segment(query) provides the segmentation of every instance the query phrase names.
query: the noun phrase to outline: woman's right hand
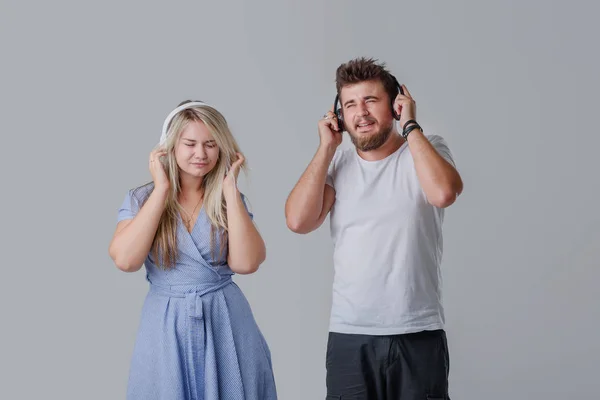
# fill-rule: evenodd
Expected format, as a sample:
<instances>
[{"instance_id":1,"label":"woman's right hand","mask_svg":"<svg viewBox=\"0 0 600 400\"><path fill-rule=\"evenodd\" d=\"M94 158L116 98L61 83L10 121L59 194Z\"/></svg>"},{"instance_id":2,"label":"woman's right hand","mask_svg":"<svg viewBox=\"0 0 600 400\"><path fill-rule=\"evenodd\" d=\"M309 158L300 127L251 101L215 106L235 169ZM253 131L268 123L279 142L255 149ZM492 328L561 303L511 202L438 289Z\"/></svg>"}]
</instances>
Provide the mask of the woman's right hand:
<instances>
[{"instance_id":1,"label":"woman's right hand","mask_svg":"<svg viewBox=\"0 0 600 400\"><path fill-rule=\"evenodd\" d=\"M160 157L166 156L167 152L163 148L159 148L154 150L150 154L149 163L149 167L153 180L155 189L164 190L168 190L170 186L170 183L168 178L164 167L160 159Z\"/></svg>"}]
</instances>

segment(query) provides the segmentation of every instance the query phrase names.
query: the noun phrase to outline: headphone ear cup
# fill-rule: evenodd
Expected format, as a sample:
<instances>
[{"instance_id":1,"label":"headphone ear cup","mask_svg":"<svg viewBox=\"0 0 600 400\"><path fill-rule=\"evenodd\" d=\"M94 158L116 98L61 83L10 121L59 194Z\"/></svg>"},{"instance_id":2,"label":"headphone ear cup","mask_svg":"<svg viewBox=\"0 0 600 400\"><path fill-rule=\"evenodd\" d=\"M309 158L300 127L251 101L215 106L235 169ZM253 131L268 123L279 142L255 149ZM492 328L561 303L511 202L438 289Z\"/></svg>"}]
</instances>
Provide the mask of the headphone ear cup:
<instances>
[{"instance_id":1,"label":"headphone ear cup","mask_svg":"<svg viewBox=\"0 0 600 400\"><path fill-rule=\"evenodd\" d=\"M345 130L344 125L343 119L342 112L341 108L337 108L339 100L339 94L337 94L334 101L333 109L337 120L338 130L339 132L343 132Z\"/></svg>"},{"instance_id":2,"label":"headphone ear cup","mask_svg":"<svg viewBox=\"0 0 600 400\"><path fill-rule=\"evenodd\" d=\"M392 112L393 116L396 120L400 120L400 114L399 114L396 112L394 107L395 99L392 102L391 107L392 105ZM398 92L398 94L404 95L404 91L403 91L402 87L396 79L395 77L394 79L395 81L397 86Z\"/></svg>"},{"instance_id":3,"label":"headphone ear cup","mask_svg":"<svg viewBox=\"0 0 600 400\"><path fill-rule=\"evenodd\" d=\"M340 109L337 109L335 113L336 115L338 126L339 131L341 132L345 130L343 118L342 113Z\"/></svg>"},{"instance_id":4,"label":"headphone ear cup","mask_svg":"<svg viewBox=\"0 0 600 400\"><path fill-rule=\"evenodd\" d=\"M399 120L400 118L400 116L396 111L394 106L395 100L390 104L391 107L392 115L394 119Z\"/></svg>"}]
</instances>

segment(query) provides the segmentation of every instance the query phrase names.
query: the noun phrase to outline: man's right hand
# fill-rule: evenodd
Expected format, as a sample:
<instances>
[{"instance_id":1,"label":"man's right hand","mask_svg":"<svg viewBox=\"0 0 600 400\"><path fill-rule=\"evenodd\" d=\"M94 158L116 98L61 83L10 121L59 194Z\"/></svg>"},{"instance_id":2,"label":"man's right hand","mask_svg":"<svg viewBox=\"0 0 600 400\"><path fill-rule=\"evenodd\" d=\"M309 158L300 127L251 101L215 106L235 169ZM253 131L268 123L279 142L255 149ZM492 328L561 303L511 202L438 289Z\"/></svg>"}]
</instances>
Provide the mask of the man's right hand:
<instances>
[{"instance_id":1,"label":"man's right hand","mask_svg":"<svg viewBox=\"0 0 600 400\"><path fill-rule=\"evenodd\" d=\"M328 149L335 150L342 142L342 132L337 131L339 128L337 119L335 115L331 109L324 116L318 123L318 129L320 138L321 146Z\"/></svg>"}]
</instances>

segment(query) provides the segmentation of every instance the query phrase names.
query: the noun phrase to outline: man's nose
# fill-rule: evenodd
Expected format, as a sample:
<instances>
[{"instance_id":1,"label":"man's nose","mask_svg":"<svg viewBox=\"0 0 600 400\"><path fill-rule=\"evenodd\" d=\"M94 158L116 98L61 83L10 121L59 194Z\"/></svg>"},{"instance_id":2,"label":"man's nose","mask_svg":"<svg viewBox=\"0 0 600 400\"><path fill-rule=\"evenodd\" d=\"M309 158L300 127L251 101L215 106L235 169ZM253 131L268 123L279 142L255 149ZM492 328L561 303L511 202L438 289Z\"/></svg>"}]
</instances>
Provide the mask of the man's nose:
<instances>
[{"instance_id":1,"label":"man's nose","mask_svg":"<svg viewBox=\"0 0 600 400\"><path fill-rule=\"evenodd\" d=\"M369 114L369 112L366 103L362 102L358 104L358 115L363 116L365 116Z\"/></svg>"}]
</instances>

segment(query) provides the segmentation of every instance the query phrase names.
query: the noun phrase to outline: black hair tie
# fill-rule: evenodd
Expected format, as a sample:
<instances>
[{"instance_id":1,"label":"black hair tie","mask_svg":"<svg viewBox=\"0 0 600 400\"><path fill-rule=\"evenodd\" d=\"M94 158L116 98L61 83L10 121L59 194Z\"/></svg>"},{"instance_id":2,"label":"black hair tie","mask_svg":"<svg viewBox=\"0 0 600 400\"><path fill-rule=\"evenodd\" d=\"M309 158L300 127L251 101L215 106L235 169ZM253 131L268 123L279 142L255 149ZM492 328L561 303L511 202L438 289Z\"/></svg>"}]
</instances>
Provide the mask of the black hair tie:
<instances>
[{"instance_id":1,"label":"black hair tie","mask_svg":"<svg viewBox=\"0 0 600 400\"><path fill-rule=\"evenodd\" d=\"M414 123L417 124L416 120L410 120L406 122L402 128L404 130L406 130L406 128L410 123Z\"/></svg>"},{"instance_id":2,"label":"black hair tie","mask_svg":"<svg viewBox=\"0 0 600 400\"><path fill-rule=\"evenodd\" d=\"M403 129L402 135L405 139L412 130L416 129L420 129L422 130L421 126L415 121L411 121L415 123L414 124L410 126L406 127L408 124L407 122L405 125L405 129ZM409 122L411 122L410 120Z\"/></svg>"}]
</instances>

